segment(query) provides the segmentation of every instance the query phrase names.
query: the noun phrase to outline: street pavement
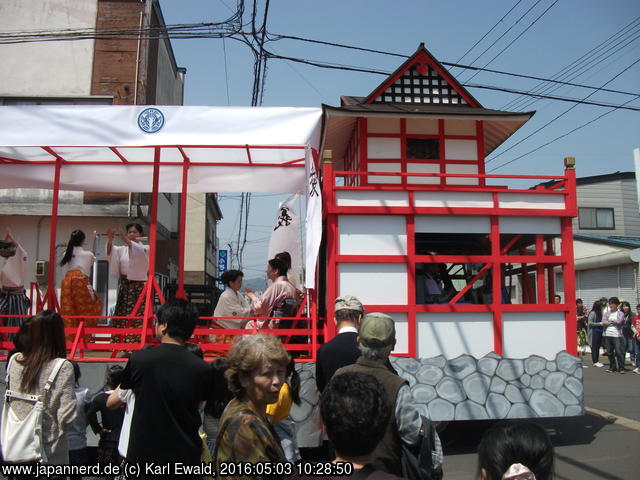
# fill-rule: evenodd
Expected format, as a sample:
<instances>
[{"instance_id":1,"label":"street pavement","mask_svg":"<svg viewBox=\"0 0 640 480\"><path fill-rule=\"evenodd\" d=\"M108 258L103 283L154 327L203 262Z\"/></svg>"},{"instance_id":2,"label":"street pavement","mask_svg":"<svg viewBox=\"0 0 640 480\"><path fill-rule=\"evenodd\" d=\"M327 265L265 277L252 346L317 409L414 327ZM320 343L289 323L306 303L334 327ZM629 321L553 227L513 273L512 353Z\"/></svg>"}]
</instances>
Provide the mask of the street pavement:
<instances>
[{"instance_id":1,"label":"street pavement","mask_svg":"<svg viewBox=\"0 0 640 480\"><path fill-rule=\"evenodd\" d=\"M560 480L640 480L640 376L630 371L623 375L605 372L606 366L600 369L590 366L591 362L585 358L584 378L586 414L580 417L554 418L534 420L545 428L551 437L556 453L555 479ZM471 480L477 478L477 446L483 433L495 421L454 422L441 434L445 447L444 480Z\"/></svg>"}]
</instances>

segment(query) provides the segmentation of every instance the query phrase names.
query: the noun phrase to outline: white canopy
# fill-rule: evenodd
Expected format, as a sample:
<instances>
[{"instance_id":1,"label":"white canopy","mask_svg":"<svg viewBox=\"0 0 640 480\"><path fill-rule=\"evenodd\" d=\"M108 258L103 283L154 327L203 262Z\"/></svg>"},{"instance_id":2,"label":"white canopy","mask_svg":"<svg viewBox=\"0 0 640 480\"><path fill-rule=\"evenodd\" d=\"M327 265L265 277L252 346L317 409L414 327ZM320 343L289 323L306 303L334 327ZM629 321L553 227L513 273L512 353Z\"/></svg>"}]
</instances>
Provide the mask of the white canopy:
<instances>
[{"instance_id":1,"label":"white canopy","mask_svg":"<svg viewBox=\"0 0 640 480\"><path fill-rule=\"evenodd\" d=\"M148 192L152 190L153 161L156 147L160 147L160 192L181 192L183 161L189 159L189 192L265 192L302 193L305 189L305 148L319 149L322 111L317 108L262 107L108 106L1 106L0 111L0 188L52 188L56 158L62 159L60 188L66 190Z\"/></svg>"},{"instance_id":2,"label":"white canopy","mask_svg":"<svg viewBox=\"0 0 640 480\"><path fill-rule=\"evenodd\" d=\"M312 150L318 151L321 132L322 109L316 108L262 107L110 106L0 106L0 188L52 188L56 163L61 161L59 189L106 192L150 192L153 188L153 171L155 155L159 152L159 192L182 192L183 164L188 163L188 192L249 192L304 193L307 197L306 227L307 231L306 266L307 272L314 272L321 235L321 199ZM313 288L315 275L308 275L305 286Z\"/></svg>"}]
</instances>

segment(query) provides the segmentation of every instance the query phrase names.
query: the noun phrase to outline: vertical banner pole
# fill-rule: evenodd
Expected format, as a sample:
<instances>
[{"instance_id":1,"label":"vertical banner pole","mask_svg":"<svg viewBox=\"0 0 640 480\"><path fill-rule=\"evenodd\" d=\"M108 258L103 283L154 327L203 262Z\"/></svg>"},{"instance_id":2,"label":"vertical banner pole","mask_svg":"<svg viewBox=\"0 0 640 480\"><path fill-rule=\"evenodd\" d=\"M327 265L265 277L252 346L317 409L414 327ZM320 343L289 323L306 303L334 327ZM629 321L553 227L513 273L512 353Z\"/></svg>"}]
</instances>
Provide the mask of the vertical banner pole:
<instances>
[{"instance_id":1,"label":"vertical banner pole","mask_svg":"<svg viewBox=\"0 0 640 480\"><path fill-rule=\"evenodd\" d=\"M179 241L178 283L178 289L175 297L186 299L186 294L184 288L184 275L185 253L186 224L188 193L188 176L190 163L188 158L180 148L180 150L183 155L182 182L180 218Z\"/></svg>"},{"instance_id":2,"label":"vertical banner pole","mask_svg":"<svg viewBox=\"0 0 640 480\"><path fill-rule=\"evenodd\" d=\"M53 191L50 236L49 266L48 275L48 281L46 299L47 309L56 309L55 271L56 261L56 247L57 225L58 215L59 193L60 185L61 159L57 156L55 166Z\"/></svg>"},{"instance_id":3,"label":"vertical banner pole","mask_svg":"<svg viewBox=\"0 0 640 480\"><path fill-rule=\"evenodd\" d=\"M155 276L157 233L158 198L159 182L159 175L161 148L155 146L154 151L153 182L150 225L149 232L149 264L145 307L144 312L142 331L141 346L144 346L146 342L146 335L149 321L153 315L153 303L155 296L154 280Z\"/></svg>"}]
</instances>

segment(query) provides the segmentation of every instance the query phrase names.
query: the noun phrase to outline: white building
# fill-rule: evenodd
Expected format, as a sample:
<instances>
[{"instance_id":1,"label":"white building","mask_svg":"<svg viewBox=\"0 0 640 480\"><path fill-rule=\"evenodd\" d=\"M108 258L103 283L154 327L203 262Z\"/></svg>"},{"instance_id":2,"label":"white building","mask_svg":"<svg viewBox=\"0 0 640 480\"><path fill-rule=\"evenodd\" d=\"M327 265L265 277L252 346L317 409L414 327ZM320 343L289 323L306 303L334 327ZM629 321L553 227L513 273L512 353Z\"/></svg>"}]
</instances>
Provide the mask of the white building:
<instances>
[{"instance_id":1,"label":"white building","mask_svg":"<svg viewBox=\"0 0 640 480\"><path fill-rule=\"evenodd\" d=\"M68 41L24 41L0 45L0 58L3 68L0 78L0 105L182 105L186 69L177 66L169 39L127 35ZM165 26L158 0L22 0L4 2L0 8L0 31L23 35L29 32L47 32L57 36L64 30L92 32L110 30L144 31ZM62 191L60 195L59 219L56 242L60 253L73 229L82 229L87 235L95 229L100 235L96 251L99 259L97 285L106 308L115 302L115 279L109 279L104 250L106 228L124 228L127 223L137 222L147 229L149 221L150 194L84 192ZM0 232L3 237L5 227L10 227L29 254L30 281L44 283L47 275L35 275L35 261L49 261L49 235L52 191L37 189L0 190ZM216 273L216 223L221 217L215 193L189 195L187 210L187 237L192 244L186 252L185 267L186 281L210 286ZM180 198L179 194L164 194L159 196L158 241L156 269L161 287L177 277ZM60 282L62 274L57 272L56 279Z\"/></svg>"}]
</instances>

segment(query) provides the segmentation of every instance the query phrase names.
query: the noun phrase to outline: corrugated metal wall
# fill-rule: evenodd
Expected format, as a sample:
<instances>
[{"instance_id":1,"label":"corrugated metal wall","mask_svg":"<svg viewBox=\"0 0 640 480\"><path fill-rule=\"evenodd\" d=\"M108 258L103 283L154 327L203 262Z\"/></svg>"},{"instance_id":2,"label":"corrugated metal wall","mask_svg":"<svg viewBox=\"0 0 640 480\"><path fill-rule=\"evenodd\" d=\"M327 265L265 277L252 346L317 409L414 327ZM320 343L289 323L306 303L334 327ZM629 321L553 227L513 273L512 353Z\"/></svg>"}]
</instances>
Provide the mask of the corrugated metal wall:
<instances>
[{"instance_id":1,"label":"corrugated metal wall","mask_svg":"<svg viewBox=\"0 0 640 480\"><path fill-rule=\"evenodd\" d=\"M586 270L576 271L576 285L577 289L576 294L577 298L582 298L585 305L590 308L594 301L604 296L607 297L616 296L624 299L630 303L634 308L638 301L637 281L638 273L637 264L623 264L610 267Z\"/></svg>"}]
</instances>

